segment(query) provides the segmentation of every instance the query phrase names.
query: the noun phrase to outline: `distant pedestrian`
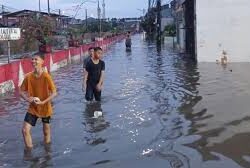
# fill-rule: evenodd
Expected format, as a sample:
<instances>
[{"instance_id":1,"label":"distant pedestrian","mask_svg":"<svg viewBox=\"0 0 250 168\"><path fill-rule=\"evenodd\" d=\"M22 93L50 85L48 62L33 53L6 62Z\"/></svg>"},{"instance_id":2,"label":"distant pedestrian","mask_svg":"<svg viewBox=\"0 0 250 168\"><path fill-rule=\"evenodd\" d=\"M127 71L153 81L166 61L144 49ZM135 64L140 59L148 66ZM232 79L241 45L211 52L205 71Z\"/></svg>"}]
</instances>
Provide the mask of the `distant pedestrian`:
<instances>
[{"instance_id":1,"label":"distant pedestrian","mask_svg":"<svg viewBox=\"0 0 250 168\"><path fill-rule=\"evenodd\" d=\"M25 145L27 149L32 149L33 146L31 134L31 130L32 126L35 126L38 119L41 118L43 124L43 128L44 140L45 144L50 144L51 140L50 122L53 110L52 109L51 100L57 95L56 88L50 74L49 74L43 70L42 66L44 63L44 53L35 53L32 59L32 63L34 71L26 75L24 80L19 89L21 97L23 97L26 101L30 103L28 110L25 116L22 131Z\"/></svg>"},{"instance_id":2,"label":"distant pedestrian","mask_svg":"<svg viewBox=\"0 0 250 168\"><path fill-rule=\"evenodd\" d=\"M130 35L130 31L127 35L125 43L126 49L127 50L131 49L132 43L131 36Z\"/></svg>"},{"instance_id":3,"label":"distant pedestrian","mask_svg":"<svg viewBox=\"0 0 250 168\"><path fill-rule=\"evenodd\" d=\"M86 65L86 71L83 84L86 92L85 97L87 101L93 101L93 99L94 97L96 101L101 101L101 93L103 86L104 76L105 66L105 62L101 60L102 53L102 49L100 47L96 47L94 50L94 55L91 59Z\"/></svg>"}]
</instances>

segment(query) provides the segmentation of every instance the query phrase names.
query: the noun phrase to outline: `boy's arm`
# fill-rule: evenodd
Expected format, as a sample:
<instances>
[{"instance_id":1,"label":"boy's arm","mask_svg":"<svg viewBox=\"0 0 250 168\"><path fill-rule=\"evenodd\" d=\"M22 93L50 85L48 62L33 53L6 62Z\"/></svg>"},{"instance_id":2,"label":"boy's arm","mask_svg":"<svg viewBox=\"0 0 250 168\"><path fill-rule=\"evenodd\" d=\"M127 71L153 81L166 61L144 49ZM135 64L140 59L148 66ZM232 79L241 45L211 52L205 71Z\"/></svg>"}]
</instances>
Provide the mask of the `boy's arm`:
<instances>
[{"instance_id":1,"label":"boy's arm","mask_svg":"<svg viewBox=\"0 0 250 168\"><path fill-rule=\"evenodd\" d=\"M87 81L89 73L88 74L89 70L89 65L86 63L84 70L83 74L84 72L83 77L83 83L82 87L83 91L86 90L87 85Z\"/></svg>"},{"instance_id":2,"label":"boy's arm","mask_svg":"<svg viewBox=\"0 0 250 168\"><path fill-rule=\"evenodd\" d=\"M100 81L99 81L98 85L101 85L102 87L104 80L104 71L101 71Z\"/></svg>"},{"instance_id":3,"label":"boy's arm","mask_svg":"<svg viewBox=\"0 0 250 168\"><path fill-rule=\"evenodd\" d=\"M48 98L43 101L39 102L41 103L35 103L38 104L45 104L53 99L57 96L57 92L56 91L52 92L52 93Z\"/></svg>"},{"instance_id":4,"label":"boy's arm","mask_svg":"<svg viewBox=\"0 0 250 168\"><path fill-rule=\"evenodd\" d=\"M83 73L87 72L86 71L86 59L85 61L86 57L83 61Z\"/></svg>"},{"instance_id":5,"label":"boy's arm","mask_svg":"<svg viewBox=\"0 0 250 168\"><path fill-rule=\"evenodd\" d=\"M85 89L86 91L87 83L88 75L88 71L86 71L84 72L83 85L83 89Z\"/></svg>"},{"instance_id":6,"label":"boy's arm","mask_svg":"<svg viewBox=\"0 0 250 168\"><path fill-rule=\"evenodd\" d=\"M29 96L27 92L28 91L28 87L27 76L26 76L23 81L21 85L20 87L19 85L19 92L21 97L28 102L31 103L34 101L34 98Z\"/></svg>"},{"instance_id":7,"label":"boy's arm","mask_svg":"<svg viewBox=\"0 0 250 168\"><path fill-rule=\"evenodd\" d=\"M100 78L99 82L97 86L100 90L102 86L104 81L104 77L105 67L105 62L103 62L102 67Z\"/></svg>"},{"instance_id":8,"label":"boy's arm","mask_svg":"<svg viewBox=\"0 0 250 168\"><path fill-rule=\"evenodd\" d=\"M21 97L28 102L31 103L35 100L34 99L33 97L29 97L27 93L27 92L22 90L20 86L19 88L19 92Z\"/></svg>"}]
</instances>

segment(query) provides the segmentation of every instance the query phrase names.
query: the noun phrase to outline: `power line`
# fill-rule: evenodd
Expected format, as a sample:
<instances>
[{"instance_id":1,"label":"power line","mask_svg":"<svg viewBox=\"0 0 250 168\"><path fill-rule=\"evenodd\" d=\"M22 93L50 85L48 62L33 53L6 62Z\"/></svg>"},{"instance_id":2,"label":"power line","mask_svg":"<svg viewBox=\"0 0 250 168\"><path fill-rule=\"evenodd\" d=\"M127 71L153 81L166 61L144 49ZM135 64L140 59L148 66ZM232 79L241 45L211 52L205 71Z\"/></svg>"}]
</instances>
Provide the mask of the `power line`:
<instances>
[{"instance_id":1,"label":"power line","mask_svg":"<svg viewBox=\"0 0 250 168\"><path fill-rule=\"evenodd\" d=\"M2 4L0 4L1 8L0 7L1 14L4 10L4 12L15 12L19 10L19 9L14 8L12 7L6 6Z\"/></svg>"}]
</instances>

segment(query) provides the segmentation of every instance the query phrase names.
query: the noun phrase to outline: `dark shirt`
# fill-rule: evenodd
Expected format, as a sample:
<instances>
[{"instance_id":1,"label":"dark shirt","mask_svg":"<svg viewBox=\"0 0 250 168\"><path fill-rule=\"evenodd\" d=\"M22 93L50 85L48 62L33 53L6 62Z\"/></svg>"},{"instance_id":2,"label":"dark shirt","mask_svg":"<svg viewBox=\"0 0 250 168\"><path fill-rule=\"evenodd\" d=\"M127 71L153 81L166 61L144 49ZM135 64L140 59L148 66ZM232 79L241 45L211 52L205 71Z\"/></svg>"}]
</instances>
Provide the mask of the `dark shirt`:
<instances>
[{"instance_id":1,"label":"dark shirt","mask_svg":"<svg viewBox=\"0 0 250 168\"><path fill-rule=\"evenodd\" d=\"M86 67L87 63L91 60L91 56L89 56L83 60L83 68L86 69Z\"/></svg>"},{"instance_id":2,"label":"dark shirt","mask_svg":"<svg viewBox=\"0 0 250 168\"><path fill-rule=\"evenodd\" d=\"M94 63L91 58L86 65L86 71L88 72L88 76L87 83L92 85L95 86L99 83L101 75L101 72L105 70L105 62L101 60L100 59L98 64L94 64Z\"/></svg>"},{"instance_id":3,"label":"dark shirt","mask_svg":"<svg viewBox=\"0 0 250 168\"><path fill-rule=\"evenodd\" d=\"M126 47L131 47L132 43L131 38L127 38L125 43Z\"/></svg>"}]
</instances>

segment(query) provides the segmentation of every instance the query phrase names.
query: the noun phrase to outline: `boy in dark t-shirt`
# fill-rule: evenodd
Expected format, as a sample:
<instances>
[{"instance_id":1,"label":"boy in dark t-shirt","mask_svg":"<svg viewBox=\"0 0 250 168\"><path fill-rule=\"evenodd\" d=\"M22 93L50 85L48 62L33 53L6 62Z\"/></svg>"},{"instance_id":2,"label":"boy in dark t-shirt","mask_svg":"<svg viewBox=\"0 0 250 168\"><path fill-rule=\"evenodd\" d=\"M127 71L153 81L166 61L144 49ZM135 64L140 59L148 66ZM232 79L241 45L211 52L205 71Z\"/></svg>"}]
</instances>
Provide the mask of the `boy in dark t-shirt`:
<instances>
[{"instance_id":1,"label":"boy in dark t-shirt","mask_svg":"<svg viewBox=\"0 0 250 168\"><path fill-rule=\"evenodd\" d=\"M91 46L88 50L89 56L88 54L88 58L87 56L83 61L83 67L85 73L87 63L88 63L93 56L94 52L94 48L92 47Z\"/></svg>"},{"instance_id":2,"label":"boy in dark t-shirt","mask_svg":"<svg viewBox=\"0 0 250 168\"><path fill-rule=\"evenodd\" d=\"M89 55L83 60L83 80L82 87L83 91L85 91L84 88L84 78L86 71L86 66L93 56L94 54L94 47L90 47L88 50L89 54L88 52Z\"/></svg>"},{"instance_id":3,"label":"boy in dark t-shirt","mask_svg":"<svg viewBox=\"0 0 250 168\"><path fill-rule=\"evenodd\" d=\"M101 101L101 93L103 85L104 77L105 66L105 62L101 60L100 59L102 55L102 50L100 47L96 47L94 50L94 56L90 59L86 65L86 71L84 79L84 86L86 93L85 95L85 99L88 101L93 101L94 96L96 101Z\"/></svg>"}]
</instances>

